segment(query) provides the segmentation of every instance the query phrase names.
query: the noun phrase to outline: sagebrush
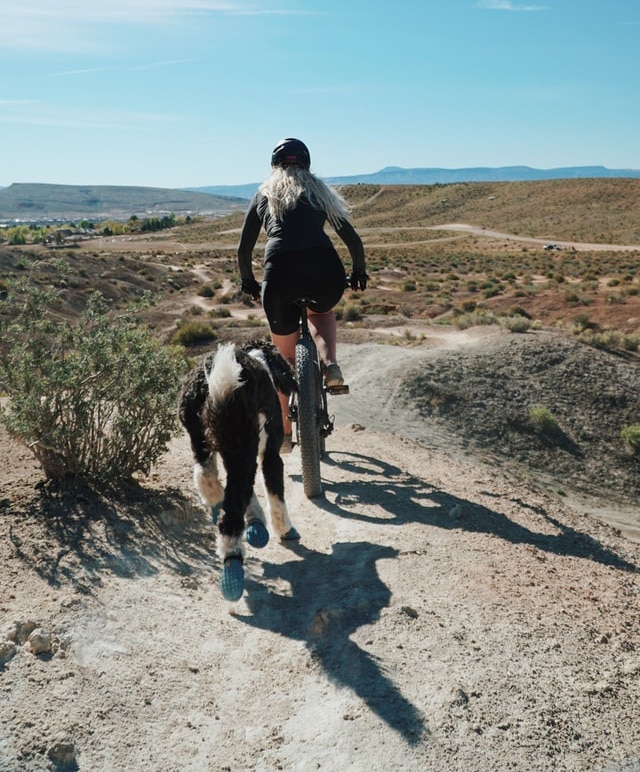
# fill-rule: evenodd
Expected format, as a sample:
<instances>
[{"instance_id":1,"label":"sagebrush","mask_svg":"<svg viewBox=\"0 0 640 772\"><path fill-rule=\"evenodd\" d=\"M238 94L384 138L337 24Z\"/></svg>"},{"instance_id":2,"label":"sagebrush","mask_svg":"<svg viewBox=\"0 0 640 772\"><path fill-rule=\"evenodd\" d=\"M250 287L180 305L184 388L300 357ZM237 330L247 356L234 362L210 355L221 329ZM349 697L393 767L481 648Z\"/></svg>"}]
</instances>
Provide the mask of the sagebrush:
<instances>
[{"instance_id":1,"label":"sagebrush","mask_svg":"<svg viewBox=\"0 0 640 772\"><path fill-rule=\"evenodd\" d=\"M640 424L637 423L623 427L621 434L622 439L629 444L629 445L636 454L640 454Z\"/></svg>"},{"instance_id":2,"label":"sagebrush","mask_svg":"<svg viewBox=\"0 0 640 772\"><path fill-rule=\"evenodd\" d=\"M93 294L77 323L57 320L51 314L53 292L26 283L6 300L5 346L0 351L0 380L9 400L0 417L10 434L32 450L49 479L80 478L88 481L110 483L129 479L137 473L148 473L152 465L166 449L167 443L177 428L176 397L185 363L181 349L162 347L139 321L133 308L117 314L110 313L100 293Z\"/></svg>"}]
</instances>

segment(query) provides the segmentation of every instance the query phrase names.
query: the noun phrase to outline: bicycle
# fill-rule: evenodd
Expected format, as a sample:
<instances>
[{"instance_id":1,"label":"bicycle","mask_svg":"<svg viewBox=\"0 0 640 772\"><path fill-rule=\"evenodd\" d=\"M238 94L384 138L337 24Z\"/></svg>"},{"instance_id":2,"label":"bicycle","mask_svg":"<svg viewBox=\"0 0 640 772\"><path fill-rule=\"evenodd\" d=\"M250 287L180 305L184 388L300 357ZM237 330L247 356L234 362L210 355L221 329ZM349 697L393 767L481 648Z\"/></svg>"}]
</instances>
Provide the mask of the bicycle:
<instances>
[{"instance_id":1,"label":"bicycle","mask_svg":"<svg viewBox=\"0 0 640 772\"><path fill-rule=\"evenodd\" d=\"M326 387L323 378L322 363L308 325L308 307L311 300L307 298L301 298L297 302L300 308L300 336L295 348L295 373L298 389L292 393L289 402L289 419L296 424L296 440L300 447L302 470L303 490L308 499L317 498L323 495L320 464L326 449L325 441L334 429L334 419L328 412L327 394L349 394L349 385Z\"/></svg>"}]
</instances>

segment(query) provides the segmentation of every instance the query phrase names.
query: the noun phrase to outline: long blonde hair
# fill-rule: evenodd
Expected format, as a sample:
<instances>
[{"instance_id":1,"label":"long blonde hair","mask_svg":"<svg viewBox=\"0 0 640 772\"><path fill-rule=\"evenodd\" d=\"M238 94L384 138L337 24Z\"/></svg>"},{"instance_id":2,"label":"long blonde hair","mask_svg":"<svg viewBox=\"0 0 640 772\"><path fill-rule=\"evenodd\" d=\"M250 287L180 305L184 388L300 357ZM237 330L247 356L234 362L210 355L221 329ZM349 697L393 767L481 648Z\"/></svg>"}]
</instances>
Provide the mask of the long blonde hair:
<instances>
[{"instance_id":1,"label":"long blonde hair","mask_svg":"<svg viewBox=\"0 0 640 772\"><path fill-rule=\"evenodd\" d=\"M318 178L308 170L294 166L285 167L274 167L271 176L260 186L260 192L266 197L271 218L281 219L284 214L295 206L300 198L304 195L309 203L314 207L325 212L330 223L336 228L343 222L349 219L350 207L339 192Z\"/></svg>"}]
</instances>

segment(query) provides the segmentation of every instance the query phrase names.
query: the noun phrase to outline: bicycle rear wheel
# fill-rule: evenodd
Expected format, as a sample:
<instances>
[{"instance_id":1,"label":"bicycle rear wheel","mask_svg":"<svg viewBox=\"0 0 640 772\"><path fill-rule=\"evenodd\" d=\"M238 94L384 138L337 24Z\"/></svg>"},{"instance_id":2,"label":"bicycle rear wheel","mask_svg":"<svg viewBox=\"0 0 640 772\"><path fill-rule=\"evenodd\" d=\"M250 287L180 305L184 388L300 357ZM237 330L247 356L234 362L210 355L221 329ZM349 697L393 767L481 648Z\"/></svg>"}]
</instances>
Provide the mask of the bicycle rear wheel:
<instances>
[{"instance_id":1,"label":"bicycle rear wheel","mask_svg":"<svg viewBox=\"0 0 640 772\"><path fill-rule=\"evenodd\" d=\"M297 425L301 457L304 494L309 498L319 497L323 495L320 468L323 445L321 411L322 399L320 375L316 362L316 349L311 337L303 335L296 344L295 355L295 367L298 386Z\"/></svg>"}]
</instances>

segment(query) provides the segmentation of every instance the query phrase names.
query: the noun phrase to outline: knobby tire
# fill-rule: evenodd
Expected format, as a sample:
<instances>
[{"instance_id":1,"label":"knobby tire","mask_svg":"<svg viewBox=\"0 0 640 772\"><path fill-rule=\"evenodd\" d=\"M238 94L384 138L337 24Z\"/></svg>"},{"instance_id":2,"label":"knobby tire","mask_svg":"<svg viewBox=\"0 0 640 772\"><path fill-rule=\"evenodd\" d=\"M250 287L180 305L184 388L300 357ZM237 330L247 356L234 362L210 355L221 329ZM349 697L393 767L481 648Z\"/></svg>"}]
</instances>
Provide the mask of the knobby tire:
<instances>
[{"instance_id":1,"label":"knobby tire","mask_svg":"<svg viewBox=\"0 0 640 772\"><path fill-rule=\"evenodd\" d=\"M322 453L321 420L321 386L319 382L319 374L315 359L315 346L310 338L302 337L296 345L295 358L296 374L298 385L297 428L301 455L303 490L308 499L323 496L320 466Z\"/></svg>"}]
</instances>

